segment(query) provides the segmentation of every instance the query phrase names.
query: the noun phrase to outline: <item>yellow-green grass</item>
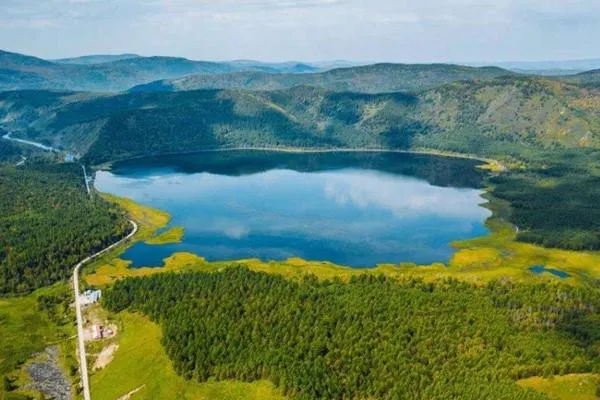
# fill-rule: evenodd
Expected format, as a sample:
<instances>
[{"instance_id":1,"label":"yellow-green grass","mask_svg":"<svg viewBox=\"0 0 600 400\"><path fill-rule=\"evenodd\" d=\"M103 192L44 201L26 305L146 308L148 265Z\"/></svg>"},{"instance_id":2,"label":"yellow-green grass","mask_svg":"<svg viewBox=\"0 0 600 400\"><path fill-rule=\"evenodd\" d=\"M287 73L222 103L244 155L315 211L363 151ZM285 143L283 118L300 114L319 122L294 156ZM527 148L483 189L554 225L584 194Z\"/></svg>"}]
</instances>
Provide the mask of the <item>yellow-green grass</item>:
<instances>
[{"instance_id":1,"label":"yellow-green grass","mask_svg":"<svg viewBox=\"0 0 600 400\"><path fill-rule=\"evenodd\" d=\"M98 266L102 266L108 264L118 264L124 262L117 257L121 254L133 243L140 241L156 239L156 232L160 229L166 227L171 218L169 214L163 211L137 203L130 199L109 194L103 193L99 193L103 198L108 201L116 204L126 211L129 217L138 224L138 230L131 240L116 247L95 260L84 267L83 274L92 273Z\"/></svg>"},{"instance_id":2,"label":"yellow-green grass","mask_svg":"<svg viewBox=\"0 0 600 400\"><path fill-rule=\"evenodd\" d=\"M192 400L209 399L227 399L231 400L244 399L284 399L272 383L265 381L248 383L237 381L212 381L201 383L194 381L186 381L176 374L160 342L161 332L160 327L141 315L124 312L114 316L118 322L120 331L116 341L119 346L115 352L113 360L103 369L95 372L91 377L91 395L94 400L113 400L139 388L142 388L133 395L131 399L188 399Z\"/></svg>"},{"instance_id":3,"label":"yellow-green grass","mask_svg":"<svg viewBox=\"0 0 600 400\"><path fill-rule=\"evenodd\" d=\"M146 244L157 245L179 243L181 243L184 233L184 227L173 227L161 233L150 238L145 241Z\"/></svg>"},{"instance_id":4,"label":"yellow-green grass","mask_svg":"<svg viewBox=\"0 0 600 400\"><path fill-rule=\"evenodd\" d=\"M116 204L126 210L130 217L138 223L138 231L135 237L138 240L148 239L152 238L157 230L167 225L171 218L171 217L167 212L137 203L130 199L103 193L100 195L108 201Z\"/></svg>"},{"instance_id":5,"label":"yellow-green grass","mask_svg":"<svg viewBox=\"0 0 600 400\"><path fill-rule=\"evenodd\" d=\"M230 261L207 262L203 257L187 253L176 253L164 260L164 268L145 268L129 269L129 262L117 258L97 264L93 272L85 276L88 284L98 286L108 285L118 279L130 276L143 276L157 273L195 270L200 271L213 271L232 265L244 265L252 270L278 274L293 278L312 274L321 279L331 279L338 278L345 280L352 276L364 273L377 274L398 278L407 277L421 277L428 281L446 278L454 278L482 284L494 279L509 278L515 281L526 282L560 282L573 285L585 284L600 276L600 254L591 252L579 252L545 248L529 244L516 242L514 229L508 224L498 219L491 219L487 221L493 233L484 237L453 243L457 250L448 264L417 265L409 263L380 265L372 269L354 269L326 262L307 261L297 258L293 258L283 261L264 261L253 259ZM528 269L536 264L558 269L571 275L567 278L560 278L548 273L535 274Z\"/></svg>"},{"instance_id":6,"label":"yellow-green grass","mask_svg":"<svg viewBox=\"0 0 600 400\"><path fill-rule=\"evenodd\" d=\"M569 374L571 375L557 376L549 378L536 377L520 380L518 383L522 386L544 393L552 400L595 400L599 398L596 393L599 384L600 386L600 376L593 374Z\"/></svg>"},{"instance_id":7,"label":"yellow-green grass","mask_svg":"<svg viewBox=\"0 0 600 400\"><path fill-rule=\"evenodd\" d=\"M49 319L46 314L38 310L37 298L42 295L49 295L56 292L65 290L66 283L60 283L52 286L40 289L27 296L7 298L0 299L0 379L5 375L15 380L15 384L20 387L27 382L28 378L22 366L31 361L34 354L42 351L48 346L53 344L69 347L67 342L75 333L75 327L70 324L63 326L58 326ZM61 361L64 368L69 360L65 357ZM0 387L0 399L7 395ZM30 390L27 394L34 395Z\"/></svg>"}]
</instances>

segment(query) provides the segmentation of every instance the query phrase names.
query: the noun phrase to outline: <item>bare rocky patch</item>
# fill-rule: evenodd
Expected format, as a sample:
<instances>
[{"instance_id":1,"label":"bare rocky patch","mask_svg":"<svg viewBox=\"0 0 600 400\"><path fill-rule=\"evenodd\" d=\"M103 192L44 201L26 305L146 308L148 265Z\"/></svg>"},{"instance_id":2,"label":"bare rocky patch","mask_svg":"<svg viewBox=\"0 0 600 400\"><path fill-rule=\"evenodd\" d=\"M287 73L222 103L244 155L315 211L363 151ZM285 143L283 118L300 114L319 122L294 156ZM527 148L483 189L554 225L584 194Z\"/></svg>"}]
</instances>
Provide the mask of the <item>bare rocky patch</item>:
<instances>
[{"instance_id":1,"label":"bare rocky patch","mask_svg":"<svg viewBox=\"0 0 600 400\"><path fill-rule=\"evenodd\" d=\"M57 346L47 347L44 353L41 353L34 362L27 366L27 371L32 381L25 388L41 392L47 397L56 400L69 400L72 398L71 385L68 378L59 365L58 357L59 351Z\"/></svg>"}]
</instances>

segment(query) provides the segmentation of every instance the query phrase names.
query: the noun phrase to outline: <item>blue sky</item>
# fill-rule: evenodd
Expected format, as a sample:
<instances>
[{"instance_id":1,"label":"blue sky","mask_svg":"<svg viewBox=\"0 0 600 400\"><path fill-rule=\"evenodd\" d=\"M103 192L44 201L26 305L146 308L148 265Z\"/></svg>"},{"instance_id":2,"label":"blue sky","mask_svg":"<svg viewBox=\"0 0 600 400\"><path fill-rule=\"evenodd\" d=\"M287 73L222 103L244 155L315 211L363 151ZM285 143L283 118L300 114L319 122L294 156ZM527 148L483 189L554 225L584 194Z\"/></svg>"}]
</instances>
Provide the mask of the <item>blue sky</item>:
<instances>
[{"instance_id":1,"label":"blue sky","mask_svg":"<svg viewBox=\"0 0 600 400\"><path fill-rule=\"evenodd\" d=\"M257 59L266 61L347 59L357 61L427 62L444 61L519 61L600 58L597 41L600 36L600 0L310 0L2 0L0 11L0 48L51 58L97 53L115 53L132 52L144 55L169 55L212 60L239 59Z\"/></svg>"}]
</instances>

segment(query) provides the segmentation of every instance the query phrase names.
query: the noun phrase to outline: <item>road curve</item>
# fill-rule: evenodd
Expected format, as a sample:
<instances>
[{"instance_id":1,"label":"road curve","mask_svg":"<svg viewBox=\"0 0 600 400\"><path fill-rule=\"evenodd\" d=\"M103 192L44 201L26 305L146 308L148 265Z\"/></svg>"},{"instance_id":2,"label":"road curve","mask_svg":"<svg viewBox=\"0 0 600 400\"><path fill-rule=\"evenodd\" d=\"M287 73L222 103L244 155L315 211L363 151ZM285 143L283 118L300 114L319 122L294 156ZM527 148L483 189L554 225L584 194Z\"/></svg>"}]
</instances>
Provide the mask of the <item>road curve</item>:
<instances>
[{"instance_id":1,"label":"road curve","mask_svg":"<svg viewBox=\"0 0 600 400\"><path fill-rule=\"evenodd\" d=\"M58 152L58 150L54 148L40 143L22 139L15 138L11 137L11 133L6 134L1 137L4 139L13 141L33 146L46 151L54 152Z\"/></svg>"},{"instance_id":2,"label":"road curve","mask_svg":"<svg viewBox=\"0 0 600 400\"><path fill-rule=\"evenodd\" d=\"M89 386L88 374L85 347L83 331L83 320L80 302L79 301L79 272L81 267L88 262L130 239L138 230L138 225L133 220L129 220L133 228L131 232L126 237L111 245L103 250L92 255L79 262L75 267L73 273L73 289L75 297L75 304L77 321L78 339L78 345L80 369L81 380L84 400L91 400Z\"/></svg>"}]
</instances>

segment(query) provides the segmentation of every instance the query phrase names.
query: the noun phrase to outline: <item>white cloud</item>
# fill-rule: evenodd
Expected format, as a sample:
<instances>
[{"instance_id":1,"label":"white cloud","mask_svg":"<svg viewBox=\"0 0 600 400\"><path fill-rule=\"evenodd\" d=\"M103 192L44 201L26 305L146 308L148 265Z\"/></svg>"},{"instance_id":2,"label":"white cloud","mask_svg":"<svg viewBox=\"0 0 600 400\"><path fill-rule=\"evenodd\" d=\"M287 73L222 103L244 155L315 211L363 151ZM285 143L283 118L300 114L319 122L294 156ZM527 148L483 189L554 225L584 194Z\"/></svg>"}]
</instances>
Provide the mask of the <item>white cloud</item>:
<instances>
[{"instance_id":1,"label":"white cloud","mask_svg":"<svg viewBox=\"0 0 600 400\"><path fill-rule=\"evenodd\" d=\"M179 0L4 0L0 17L0 47L51 57L98 52L129 52L176 55L199 59L225 59L252 58L268 60L302 59L307 60L342 58L360 60L398 61L454 61L526 59L578 58L598 56L592 38L600 36L600 3L596 0L420 0Z\"/></svg>"}]
</instances>

